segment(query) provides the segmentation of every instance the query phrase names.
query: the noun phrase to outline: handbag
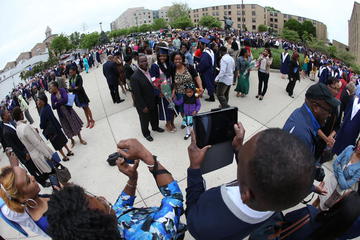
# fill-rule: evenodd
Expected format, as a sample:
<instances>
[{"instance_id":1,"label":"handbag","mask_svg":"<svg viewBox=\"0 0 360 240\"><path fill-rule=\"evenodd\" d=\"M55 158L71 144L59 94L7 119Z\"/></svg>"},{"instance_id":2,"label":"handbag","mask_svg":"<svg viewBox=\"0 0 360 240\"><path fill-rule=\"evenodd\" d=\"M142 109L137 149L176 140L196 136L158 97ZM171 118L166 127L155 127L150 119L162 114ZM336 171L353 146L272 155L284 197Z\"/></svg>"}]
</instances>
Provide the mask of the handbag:
<instances>
[{"instance_id":1,"label":"handbag","mask_svg":"<svg viewBox=\"0 0 360 240\"><path fill-rule=\"evenodd\" d=\"M66 106L72 107L74 103L76 95L71 93L68 93L68 100L66 104Z\"/></svg>"},{"instance_id":2,"label":"handbag","mask_svg":"<svg viewBox=\"0 0 360 240\"><path fill-rule=\"evenodd\" d=\"M58 179L61 184L65 184L71 179L71 175L67 167L66 167L61 164L59 162L57 167L55 167L55 171Z\"/></svg>"}]
</instances>

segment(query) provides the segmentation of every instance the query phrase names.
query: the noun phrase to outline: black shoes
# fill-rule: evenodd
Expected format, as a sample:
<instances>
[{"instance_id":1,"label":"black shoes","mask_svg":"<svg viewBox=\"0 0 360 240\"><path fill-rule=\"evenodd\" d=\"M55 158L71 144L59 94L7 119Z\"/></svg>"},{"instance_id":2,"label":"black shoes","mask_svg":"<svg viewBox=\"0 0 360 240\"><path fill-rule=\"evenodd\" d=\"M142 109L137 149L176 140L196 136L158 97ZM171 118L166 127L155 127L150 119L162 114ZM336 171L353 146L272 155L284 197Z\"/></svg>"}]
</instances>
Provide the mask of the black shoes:
<instances>
[{"instance_id":1,"label":"black shoes","mask_svg":"<svg viewBox=\"0 0 360 240\"><path fill-rule=\"evenodd\" d=\"M147 139L145 140L148 140L150 142L154 141L153 140L152 136L149 135L149 136L144 137Z\"/></svg>"},{"instance_id":2,"label":"black shoes","mask_svg":"<svg viewBox=\"0 0 360 240\"><path fill-rule=\"evenodd\" d=\"M191 135L190 134L186 134L184 138L184 140L185 140L189 139Z\"/></svg>"},{"instance_id":3,"label":"black shoes","mask_svg":"<svg viewBox=\"0 0 360 240\"><path fill-rule=\"evenodd\" d=\"M159 127L156 129L154 129L152 130L160 133L163 133L165 130Z\"/></svg>"},{"instance_id":4,"label":"black shoes","mask_svg":"<svg viewBox=\"0 0 360 240\"><path fill-rule=\"evenodd\" d=\"M120 103L126 100L122 99L121 99L116 102L116 103Z\"/></svg>"},{"instance_id":5,"label":"black shoes","mask_svg":"<svg viewBox=\"0 0 360 240\"><path fill-rule=\"evenodd\" d=\"M205 101L211 102L215 102L215 100L214 96L210 96L207 100L206 98Z\"/></svg>"}]
</instances>

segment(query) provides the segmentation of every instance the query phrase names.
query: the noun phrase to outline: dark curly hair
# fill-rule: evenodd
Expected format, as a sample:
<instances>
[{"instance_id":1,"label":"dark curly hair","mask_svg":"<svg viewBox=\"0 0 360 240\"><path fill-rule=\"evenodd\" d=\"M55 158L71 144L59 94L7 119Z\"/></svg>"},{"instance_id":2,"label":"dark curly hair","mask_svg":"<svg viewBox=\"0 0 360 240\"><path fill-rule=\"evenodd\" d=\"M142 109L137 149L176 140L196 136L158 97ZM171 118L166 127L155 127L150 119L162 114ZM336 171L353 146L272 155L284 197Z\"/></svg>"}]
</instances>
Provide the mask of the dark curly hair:
<instances>
[{"instance_id":1,"label":"dark curly hair","mask_svg":"<svg viewBox=\"0 0 360 240\"><path fill-rule=\"evenodd\" d=\"M52 239L57 240L113 240L121 239L121 237L117 227L117 221L115 216L109 215L99 211L89 209L88 203L84 189L79 186L73 185L64 188L60 191L54 193L50 198L48 205L48 210L46 214L49 225L48 229L48 233Z\"/></svg>"}]
</instances>

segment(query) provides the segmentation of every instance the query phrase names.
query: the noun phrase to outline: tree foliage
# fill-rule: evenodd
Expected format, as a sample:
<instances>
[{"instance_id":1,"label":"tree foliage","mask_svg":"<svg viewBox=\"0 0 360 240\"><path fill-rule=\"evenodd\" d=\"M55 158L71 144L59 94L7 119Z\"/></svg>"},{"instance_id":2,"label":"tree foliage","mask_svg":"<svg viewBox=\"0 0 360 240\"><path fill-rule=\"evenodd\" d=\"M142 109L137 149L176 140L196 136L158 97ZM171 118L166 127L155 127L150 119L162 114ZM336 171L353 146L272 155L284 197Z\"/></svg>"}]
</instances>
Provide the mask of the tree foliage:
<instances>
[{"instance_id":1,"label":"tree foliage","mask_svg":"<svg viewBox=\"0 0 360 240\"><path fill-rule=\"evenodd\" d=\"M202 16L199 22L199 25L204 27L211 28L221 28L221 22L216 18L212 16Z\"/></svg>"},{"instance_id":2,"label":"tree foliage","mask_svg":"<svg viewBox=\"0 0 360 240\"><path fill-rule=\"evenodd\" d=\"M56 55L60 55L65 52L71 49L72 49L72 45L70 43L69 39L65 36L62 34L53 39L50 46L51 50L53 50L54 51Z\"/></svg>"},{"instance_id":3,"label":"tree foliage","mask_svg":"<svg viewBox=\"0 0 360 240\"><path fill-rule=\"evenodd\" d=\"M266 32L268 30L268 26L264 25L265 24L260 24L258 27L258 32Z\"/></svg>"},{"instance_id":4,"label":"tree foliage","mask_svg":"<svg viewBox=\"0 0 360 240\"><path fill-rule=\"evenodd\" d=\"M107 35L103 30L100 34L99 39L99 43L102 44L106 44L110 42L110 41Z\"/></svg>"},{"instance_id":5,"label":"tree foliage","mask_svg":"<svg viewBox=\"0 0 360 240\"><path fill-rule=\"evenodd\" d=\"M276 12L280 12L280 11L274 8L269 6L265 6L265 9L269 11Z\"/></svg>"},{"instance_id":6,"label":"tree foliage","mask_svg":"<svg viewBox=\"0 0 360 240\"><path fill-rule=\"evenodd\" d=\"M314 37L316 37L316 28L311 21L307 20L302 23L302 29L304 33L305 31Z\"/></svg>"},{"instance_id":7,"label":"tree foliage","mask_svg":"<svg viewBox=\"0 0 360 240\"><path fill-rule=\"evenodd\" d=\"M281 36L282 38L292 42L300 42L300 38L298 33L296 31L285 28L284 28L281 34Z\"/></svg>"},{"instance_id":8,"label":"tree foliage","mask_svg":"<svg viewBox=\"0 0 360 240\"><path fill-rule=\"evenodd\" d=\"M168 24L164 19L160 18L156 19L155 19L152 25L152 30L158 31L156 30L158 30L167 28Z\"/></svg>"},{"instance_id":9,"label":"tree foliage","mask_svg":"<svg viewBox=\"0 0 360 240\"><path fill-rule=\"evenodd\" d=\"M302 36L303 31L302 24L295 19L290 19L284 23L284 28L288 28L286 29L291 30L297 32L299 36Z\"/></svg>"},{"instance_id":10,"label":"tree foliage","mask_svg":"<svg viewBox=\"0 0 360 240\"><path fill-rule=\"evenodd\" d=\"M193 23L190 18L189 16L183 16L176 19L176 20L170 23L171 27L173 28L180 29L184 29L188 27L193 27Z\"/></svg>"},{"instance_id":11,"label":"tree foliage","mask_svg":"<svg viewBox=\"0 0 360 240\"><path fill-rule=\"evenodd\" d=\"M140 31L138 32L147 32L152 30L152 25L148 24L144 24L140 26L139 26L138 30Z\"/></svg>"},{"instance_id":12,"label":"tree foliage","mask_svg":"<svg viewBox=\"0 0 360 240\"><path fill-rule=\"evenodd\" d=\"M174 3L168 10L167 15L169 19L170 23L173 22L174 22L178 19L184 17L184 16L189 17L189 13L191 9L190 9L186 3L182 3L178 2L180 3Z\"/></svg>"},{"instance_id":13,"label":"tree foliage","mask_svg":"<svg viewBox=\"0 0 360 240\"><path fill-rule=\"evenodd\" d=\"M98 32L92 32L94 33L87 34L83 37L80 44L81 48L86 49L90 49L96 46L99 42L100 36Z\"/></svg>"},{"instance_id":14,"label":"tree foliage","mask_svg":"<svg viewBox=\"0 0 360 240\"><path fill-rule=\"evenodd\" d=\"M78 32L73 32L75 33L71 33L69 36L70 43L76 47L79 47L81 39L80 33Z\"/></svg>"}]
</instances>

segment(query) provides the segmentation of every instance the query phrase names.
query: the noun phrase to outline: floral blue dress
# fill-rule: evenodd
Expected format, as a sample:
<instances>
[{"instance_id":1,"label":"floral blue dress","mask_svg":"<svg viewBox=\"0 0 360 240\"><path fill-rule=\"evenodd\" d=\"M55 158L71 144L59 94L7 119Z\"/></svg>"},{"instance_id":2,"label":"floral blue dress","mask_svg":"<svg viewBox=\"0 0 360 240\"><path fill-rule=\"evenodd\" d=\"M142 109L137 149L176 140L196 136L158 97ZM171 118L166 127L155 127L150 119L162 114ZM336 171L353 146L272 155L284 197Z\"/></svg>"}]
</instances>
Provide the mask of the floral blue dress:
<instances>
[{"instance_id":1,"label":"floral blue dress","mask_svg":"<svg viewBox=\"0 0 360 240\"><path fill-rule=\"evenodd\" d=\"M159 188L161 193L164 197L161 202L161 207L137 208L133 207L135 196L131 196L123 192L121 193L113 207L118 220L118 227L121 234L122 238L134 240L137 239L147 240L166 239L180 239L183 237L186 230L186 226L180 222L180 216L184 213L183 204L183 196L179 187L175 180L167 185Z\"/></svg>"}]
</instances>

